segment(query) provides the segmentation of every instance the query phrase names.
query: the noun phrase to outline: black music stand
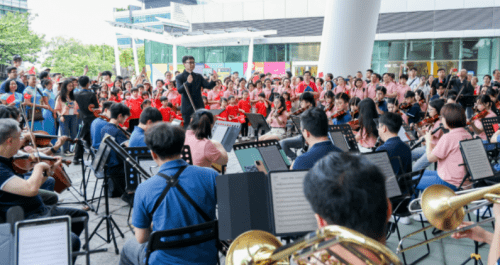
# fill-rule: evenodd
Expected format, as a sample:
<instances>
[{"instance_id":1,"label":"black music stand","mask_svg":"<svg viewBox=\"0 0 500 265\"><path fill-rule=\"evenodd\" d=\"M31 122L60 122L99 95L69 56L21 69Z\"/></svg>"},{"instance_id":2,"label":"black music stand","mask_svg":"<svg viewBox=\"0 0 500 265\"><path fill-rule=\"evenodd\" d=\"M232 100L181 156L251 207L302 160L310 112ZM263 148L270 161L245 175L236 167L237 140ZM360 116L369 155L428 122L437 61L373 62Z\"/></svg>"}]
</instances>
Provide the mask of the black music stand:
<instances>
[{"instance_id":1,"label":"black music stand","mask_svg":"<svg viewBox=\"0 0 500 265\"><path fill-rule=\"evenodd\" d=\"M103 184L105 203L105 215L101 217L101 219L84 246L84 248L88 248L90 241L94 235L97 235L107 243L113 242L115 247L115 253L119 255L119 250L117 245L114 230L115 227L123 239L124 235L121 231L109 212L108 179L106 172L107 168L106 163L111 150L111 147L106 144L105 141L106 138L113 138L107 133L103 139L92 164L96 178L103 178ZM98 234L97 232L99 228L104 221L106 221L106 233L107 237L105 238Z\"/></svg>"},{"instance_id":2,"label":"black music stand","mask_svg":"<svg viewBox=\"0 0 500 265\"><path fill-rule=\"evenodd\" d=\"M212 109L214 110L210 109L212 110L207 110L212 113L213 116L216 116L221 114L225 109Z\"/></svg>"},{"instance_id":3,"label":"black music stand","mask_svg":"<svg viewBox=\"0 0 500 265\"><path fill-rule=\"evenodd\" d=\"M335 136L334 132L340 132L344 138L346 145L347 143L348 150L346 151L350 152L359 153L360 151L356 140L351 127L347 124L343 124L339 125L330 125L328 129L330 137ZM337 143L333 142L337 147L339 147L338 140ZM332 142L333 141L335 140L331 138Z\"/></svg>"},{"instance_id":4,"label":"black music stand","mask_svg":"<svg viewBox=\"0 0 500 265\"><path fill-rule=\"evenodd\" d=\"M128 193L136 190L140 182L141 177L147 180L148 176L144 176L128 163L124 163L126 181L126 185L125 189ZM127 153L137 161L142 160L152 160L150 150L146 147L127 147L123 149L125 149Z\"/></svg>"},{"instance_id":5,"label":"black music stand","mask_svg":"<svg viewBox=\"0 0 500 265\"><path fill-rule=\"evenodd\" d=\"M255 132L256 140L258 142L259 132L261 132L261 130L263 135L271 130L265 118L262 114L254 113L244 113L244 114L247 118L251 124L252 127L256 133Z\"/></svg>"},{"instance_id":6,"label":"black music stand","mask_svg":"<svg viewBox=\"0 0 500 265\"><path fill-rule=\"evenodd\" d=\"M223 121L216 121L212 130L212 135L211 139L221 143L224 147L227 152L231 152L233 146L240 133L241 125L240 123Z\"/></svg>"},{"instance_id":7,"label":"black music stand","mask_svg":"<svg viewBox=\"0 0 500 265\"><path fill-rule=\"evenodd\" d=\"M290 163L284 154L278 140L268 140L257 142L236 144L233 147L236 156L241 167L244 172L252 172L252 169L255 169L255 161L263 161L264 165L268 172L273 171L280 171L289 169Z\"/></svg>"},{"instance_id":8,"label":"black music stand","mask_svg":"<svg viewBox=\"0 0 500 265\"><path fill-rule=\"evenodd\" d=\"M193 161L189 145L184 145L181 152L181 158L187 162L188 164L193 165Z\"/></svg>"}]
</instances>

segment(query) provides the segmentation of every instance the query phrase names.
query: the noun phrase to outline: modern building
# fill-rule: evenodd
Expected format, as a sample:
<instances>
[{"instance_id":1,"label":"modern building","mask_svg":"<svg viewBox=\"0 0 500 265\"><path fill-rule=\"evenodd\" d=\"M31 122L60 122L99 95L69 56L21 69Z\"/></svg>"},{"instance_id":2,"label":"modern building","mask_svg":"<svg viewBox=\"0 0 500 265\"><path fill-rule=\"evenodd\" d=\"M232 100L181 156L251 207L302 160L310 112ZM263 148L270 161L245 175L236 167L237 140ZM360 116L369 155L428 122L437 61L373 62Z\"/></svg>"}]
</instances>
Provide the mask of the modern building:
<instances>
[{"instance_id":1,"label":"modern building","mask_svg":"<svg viewBox=\"0 0 500 265\"><path fill-rule=\"evenodd\" d=\"M500 67L500 1L496 0L425 0L421 1L403 0L382 0L374 43L371 68L378 73L390 72L397 73L401 63L417 67L420 75L437 74L438 68L465 68L481 79L485 75ZM317 72L323 25L326 0L255 0L220 2L213 0L205 4L191 5L173 4L177 13L175 20L181 20L187 23L193 35L204 34L236 28L247 28L260 31L274 30L278 33L255 39L253 43L253 68L262 72L281 73L289 69L295 74L301 74L306 69ZM249 38L243 38L216 42L197 43L176 46L176 60L174 60L173 44L145 39L146 63L153 73L153 78L166 70L182 69L181 57L188 54L195 56L197 63L202 64L199 68L221 71L232 71L244 72L248 61L250 42Z\"/></svg>"},{"instance_id":2,"label":"modern building","mask_svg":"<svg viewBox=\"0 0 500 265\"><path fill-rule=\"evenodd\" d=\"M28 10L27 4L27 0L0 0L0 16L1 16L9 12L15 12L26 13Z\"/></svg>"}]
</instances>

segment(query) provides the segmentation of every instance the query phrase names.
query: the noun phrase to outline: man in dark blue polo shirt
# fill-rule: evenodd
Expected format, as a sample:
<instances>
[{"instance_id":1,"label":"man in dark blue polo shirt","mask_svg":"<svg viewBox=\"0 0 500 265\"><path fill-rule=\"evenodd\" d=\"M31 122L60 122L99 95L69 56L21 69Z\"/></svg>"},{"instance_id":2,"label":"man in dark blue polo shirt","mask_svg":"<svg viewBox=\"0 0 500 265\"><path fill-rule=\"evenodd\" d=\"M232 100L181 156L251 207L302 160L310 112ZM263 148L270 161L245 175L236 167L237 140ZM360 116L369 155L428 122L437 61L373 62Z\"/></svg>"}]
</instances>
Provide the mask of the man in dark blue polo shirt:
<instances>
[{"instance_id":1,"label":"man in dark blue polo shirt","mask_svg":"<svg viewBox=\"0 0 500 265\"><path fill-rule=\"evenodd\" d=\"M109 123L104 119L102 118L97 118L92 122L90 130L91 134L92 146L94 149L98 149L102 139L101 136L101 131L104 126ZM110 111L109 110L111 106L115 103L111 101L107 101L102 104L102 109L101 114L109 119L110 115Z\"/></svg>"},{"instance_id":2,"label":"man in dark blue polo shirt","mask_svg":"<svg viewBox=\"0 0 500 265\"><path fill-rule=\"evenodd\" d=\"M379 136L384 143L384 144L377 148L376 151L387 151L390 158L393 169L396 176L402 174L412 172L412 158L411 151L408 145L403 142L398 135L398 133L401 127L403 122L401 116L397 114L388 112L379 117L379 121L378 130ZM403 166L403 169L401 169L400 162L396 157L399 157Z\"/></svg>"},{"instance_id":3,"label":"man in dark blue polo shirt","mask_svg":"<svg viewBox=\"0 0 500 265\"><path fill-rule=\"evenodd\" d=\"M309 150L305 153L296 158L292 166L292 170L300 170L312 168L316 162L331 152L343 152L328 139L328 119L324 111L318 108L313 108L304 112L300 117L301 123L302 135L309 146Z\"/></svg>"},{"instance_id":4,"label":"man in dark blue polo shirt","mask_svg":"<svg viewBox=\"0 0 500 265\"><path fill-rule=\"evenodd\" d=\"M152 107L147 107L149 108L144 109L140 116L139 121L139 125L135 127L130 137L129 143L129 147L146 147L146 144L144 140L145 132L155 124L162 121L162 116L161 112L157 109Z\"/></svg>"},{"instance_id":5,"label":"man in dark blue polo shirt","mask_svg":"<svg viewBox=\"0 0 500 265\"><path fill-rule=\"evenodd\" d=\"M122 125L130 115L130 109L122 103L115 103L110 109L110 122L101 128L101 138L104 138L107 133L112 136L119 145L128 140L128 138L119 127L121 123ZM123 160L119 159L115 151L111 150L106 163L106 173L109 178L109 192L111 197L120 197L124 192L125 186L124 167Z\"/></svg>"}]
</instances>

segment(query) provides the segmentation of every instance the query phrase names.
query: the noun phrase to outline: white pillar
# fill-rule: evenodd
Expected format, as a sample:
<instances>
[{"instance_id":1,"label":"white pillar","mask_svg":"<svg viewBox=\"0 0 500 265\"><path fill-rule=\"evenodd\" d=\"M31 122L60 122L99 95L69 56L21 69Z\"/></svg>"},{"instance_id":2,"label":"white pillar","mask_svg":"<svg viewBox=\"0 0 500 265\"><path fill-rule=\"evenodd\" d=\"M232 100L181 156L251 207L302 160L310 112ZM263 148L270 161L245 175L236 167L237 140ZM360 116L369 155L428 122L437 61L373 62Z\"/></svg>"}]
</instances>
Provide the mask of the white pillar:
<instances>
[{"instance_id":1,"label":"white pillar","mask_svg":"<svg viewBox=\"0 0 500 265\"><path fill-rule=\"evenodd\" d=\"M116 75L121 75L120 59L119 58L120 52L118 46L118 39L119 38L115 37L114 49L115 57L115 63Z\"/></svg>"},{"instance_id":2,"label":"white pillar","mask_svg":"<svg viewBox=\"0 0 500 265\"><path fill-rule=\"evenodd\" d=\"M133 57L134 57L135 70L136 76L139 76L140 73L139 68L138 58L137 51L137 46L135 42L135 38L132 38Z\"/></svg>"},{"instance_id":3,"label":"white pillar","mask_svg":"<svg viewBox=\"0 0 500 265\"><path fill-rule=\"evenodd\" d=\"M173 59L172 57L173 65L173 73L175 77L175 72L178 70L177 65L177 45L174 44L173 47Z\"/></svg>"},{"instance_id":4,"label":"white pillar","mask_svg":"<svg viewBox=\"0 0 500 265\"><path fill-rule=\"evenodd\" d=\"M381 0L351 0L347 1L343 0L328 0L326 4L318 69L318 73L331 73L335 76L346 76L349 74L354 75L358 71L364 71L370 68L375 37L381 2Z\"/></svg>"},{"instance_id":5,"label":"white pillar","mask_svg":"<svg viewBox=\"0 0 500 265\"><path fill-rule=\"evenodd\" d=\"M254 45L254 37L250 38L249 50L247 66L247 70L245 74L245 78L248 80L251 78L253 65L253 61Z\"/></svg>"}]
</instances>

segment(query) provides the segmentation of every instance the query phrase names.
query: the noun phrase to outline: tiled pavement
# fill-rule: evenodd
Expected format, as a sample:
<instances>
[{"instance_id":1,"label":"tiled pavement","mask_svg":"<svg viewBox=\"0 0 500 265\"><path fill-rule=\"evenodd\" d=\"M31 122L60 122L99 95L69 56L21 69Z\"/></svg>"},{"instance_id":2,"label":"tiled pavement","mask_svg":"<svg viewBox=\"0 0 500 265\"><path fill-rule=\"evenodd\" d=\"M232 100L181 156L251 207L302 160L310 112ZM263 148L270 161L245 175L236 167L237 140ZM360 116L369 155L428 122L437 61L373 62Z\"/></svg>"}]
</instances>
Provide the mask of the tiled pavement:
<instances>
[{"instance_id":1,"label":"tiled pavement","mask_svg":"<svg viewBox=\"0 0 500 265\"><path fill-rule=\"evenodd\" d=\"M474 250L474 243L469 239L456 240L449 237L430 243L430 255L418 264L461 264L467 259ZM121 238L115 230L115 234L117 237L117 244L120 251L127 240L134 238L134 236L127 225L127 219L129 208L125 202L118 198L111 198L109 203L110 211L114 219L124 234L124 238ZM115 254L115 249L112 243L108 244L104 242L101 238L95 236L90 242L90 249L107 248L107 252L92 254L90 257L91 264L118 264L119 256ZM81 180L81 166L70 165L66 170L73 182L75 188L79 189ZM235 173L242 172L233 151L229 155L228 173ZM408 251L406 254L407 261L411 262L426 252L426 247L424 246ZM401 234L405 235L418 229L422 226L412 219L412 225L406 225L400 224ZM89 212L90 217L89 224L89 233L91 233L100 220L100 216L93 212ZM391 250L395 251L398 241L397 234L393 233L386 243ZM96 182L95 176L91 175L87 189L90 199ZM64 191L59 197L66 202L76 201L69 191ZM488 256L489 246L487 245L480 248L479 252L485 264ZM421 233L413 238L406 241L405 245L421 242L424 238ZM85 257L81 256L77 260L76 264L85 264ZM105 236L105 226L102 224L99 230L104 238ZM491 223L484 226L487 230L492 231ZM99 207L99 214L104 214L104 207ZM99 180L98 189L100 189L102 181ZM79 205L74 205L71 207L82 207ZM427 236L432 236L430 230Z\"/></svg>"}]
</instances>

